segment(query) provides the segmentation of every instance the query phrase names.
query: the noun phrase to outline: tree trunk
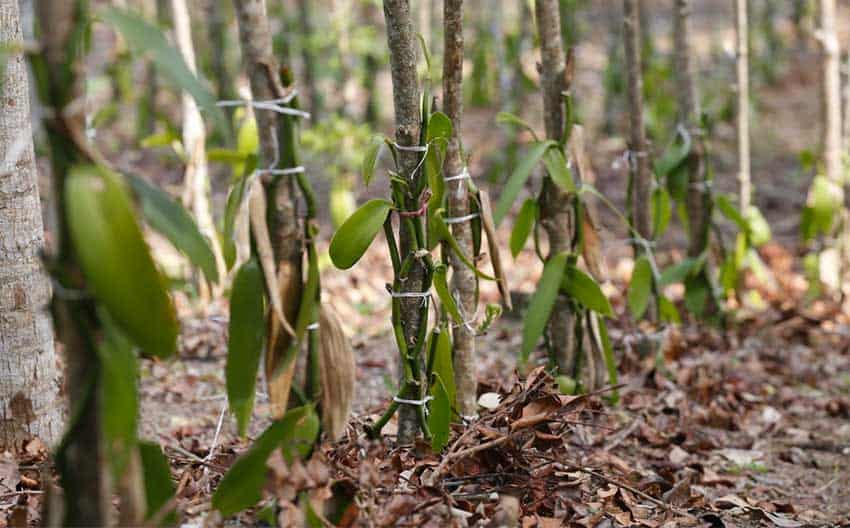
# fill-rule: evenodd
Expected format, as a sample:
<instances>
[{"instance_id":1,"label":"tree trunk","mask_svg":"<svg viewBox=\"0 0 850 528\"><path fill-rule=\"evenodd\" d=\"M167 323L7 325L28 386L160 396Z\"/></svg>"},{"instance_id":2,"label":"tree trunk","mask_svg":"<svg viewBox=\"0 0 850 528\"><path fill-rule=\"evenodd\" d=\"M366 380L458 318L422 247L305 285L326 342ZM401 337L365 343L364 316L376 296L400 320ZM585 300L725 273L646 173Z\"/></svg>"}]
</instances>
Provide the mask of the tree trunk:
<instances>
[{"instance_id":1,"label":"tree trunk","mask_svg":"<svg viewBox=\"0 0 850 528\"><path fill-rule=\"evenodd\" d=\"M52 447L58 439L62 429L63 409L59 404L59 383L50 317L47 310L51 294L49 278L41 265L41 253L44 247L44 236L32 137L26 64L22 53L9 53L2 74L0 123L0 232L0 451L10 450L14 452L27 440L36 436ZM23 42L17 0L0 0L0 44L13 49Z\"/></svg>"},{"instance_id":2,"label":"tree trunk","mask_svg":"<svg viewBox=\"0 0 850 528\"><path fill-rule=\"evenodd\" d=\"M448 145L444 167L445 176L460 175L465 168L462 156L461 127L463 106L463 93L462 89L464 45L463 32L463 0L444 0L443 110L453 123L452 137ZM457 296L464 321L470 320L470 324L459 324L453 331L455 383L456 387L457 409L462 416L474 416L477 409L477 365L475 347L475 333L472 323L476 309L476 278L473 271L461 262L459 257L452 252L451 263L453 273L452 284ZM446 190L448 194L448 216L453 217L463 217L469 213L468 185L466 179L450 181ZM452 224L452 232L465 255L473 255L471 224L466 222Z\"/></svg>"},{"instance_id":3,"label":"tree trunk","mask_svg":"<svg viewBox=\"0 0 850 528\"><path fill-rule=\"evenodd\" d=\"M739 200L741 212L745 214L751 204L751 197L752 193L750 167L749 107L749 48L747 8L748 0L735 0L736 16L736 39L737 45L736 54L737 96L737 130L739 175Z\"/></svg>"},{"instance_id":4,"label":"tree trunk","mask_svg":"<svg viewBox=\"0 0 850 528\"><path fill-rule=\"evenodd\" d=\"M200 231L209 242L214 255L219 276L224 277L226 269L213 218L210 202L211 193L205 146L206 132L202 116L193 97L185 91L182 95L183 121L183 144L187 157L184 185L184 204L190 204ZM172 10L175 38L178 47L187 65L194 74L197 70L189 16L186 0L172 0Z\"/></svg>"},{"instance_id":5,"label":"tree trunk","mask_svg":"<svg viewBox=\"0 0 850 528\"><path fill-rule=\"evenodd\" d=\"M624 27L625 59L627 74L627 86L630 120L629 156L631 173L628 199L632 226L643 239L650 240L652 236L651 208L652 176L645 129L644 116L643 83L641 53L641 38L639 8L640 0L624 0ZM635 244L635 256L644 253L644 248L639 244Z\"/></svg>"},{"instance_id":6,"label":"tree trunk","mask_svg":"<svg viewBox=\"0 0 850 528\"><path fill-rule=\"evenodd\" d=\"M266 215L277 267L277 276L284 314L288 321L295 321L302 297L302 256L300 223L298 219L295 185L291 175L262 180L263 186L268 197ZM235 0L243 60L248 74L253 100L258 101L280 98L284 91L279 76L279 66L272 52L272 40L264 0ZM285 412L295 365L294 360L285 372L278 372L278 366L292 341L271 310L267 317L268 333L265 361L265 371L273 417L280 417ZM268 168L277 160L283 159L278 138L283 142L284 136L278 115L273 112L261 110L255 112L260 142L260 166Z\"/></svg>"},{"instance_id":7,"label":"tree trunk","mask_svg":"<svg viewBox=\"0 0 850 528\"><path fill-rule=\"evenodd\" d=\"M819 0L820 30L819 39L823 53L822 72L822 82L823 120L822 141L823 157L826 177L832 182L836 184L836 191L843 188L842 182L841 119L839 46L835 29L836 7L835 0Z\"/></svg>"},{"instance_id":8,"label":"tree trunk","mask_svg":"<svg viewBox=\"0 0 850 528\"><path fill-rule=\"evenodd\" d=\"M687 198L689 237L688 257L698 257L708 247L711 207L710 190L706 181L706 172L704 158L704 134L701 124L701 114L696 86L696 74L690 50L690 15L691 9L689 0L674 0L674 39L677 91L680 123L690 135L693 141L693 146L687 161L689 172Z\"/></svg>"},{"instance_id":9,"label":"tree trunk","mask_svg":"<svg viewBox=\"0 0 850 528\"><path fill-rule=\"evenodd\" d=\"M297 7L301 36L301 52L302 56L304 85L306 87L309 110L314 120L318 121L323 105L321 94L317 86L317 79L315 55L312 42L311 41L314 30L312 26L312 19L310 13L310 0L297 0Z\"/></svg>"},{"instance_id":10,"label":"tree trunk","mask_svg":"<svg viewBox=\"0 0 850 528\"><path fill-rule=\"evenodd\" d=\"M414 146L419 144L420 126L420 99L416 65L415 34L413 30L409 0L384 0L384 13L386 22L395 115L395 142L402 146ZM403 297L400 301L404 338L410 350L416 348L421 323L420 299ZM399 409L398 442L404 444L412 442L418 433L418 410L417 406L402 404ZM415 259L407 279L402 285L401 292L421 292L423 288L425 271L420 259ZM422 153L403 149L399 154L399 167L402 175L409 177L416 172ZM409 232L402 223L400 230L400 247L402 260L416 250L415 234ZM408 194L406 198L410 211L418 208L418 197ZM410 388L412 399L419 399L422 386Z\"/></svg>"},{"instance_id":11,"label":"tree trunk","mask_svg":"<svg viewBox=\"0 0 850 528\"><path fill-rule=\"evenodd\" d=\"M562 43L558 0L537 0L535 4L537 25L540 36L541 56L540 70L546 138L561 141L565 130L565 109L563 93L568 90L565 54ZM541 194L541 223L548 235L550 257L565 251L571 251L574 226L572 197L554 184L548 175L544 179ZM575 373L576 359L575 327L576 314L571 310L567 296L559 294L548 323L549 338L561 372L572 377Z\"/></svg>"},{"instance_id":12,"label":"tree trunk","mask_svg":"<svg viewBox=\"0 0 850 528\"><path fill-rule=\"evenodd\" d=\"M57 223L58 253L54 261L63 274L56 279L62 282L62 289L54 296L52 306L57 333L64 346L68 397L73 406L74 418L56 455L56 467L61 476L66 509L63 513L63 526L104 526L108 519L110 495L104 469L98 391L100 364L93 341L100 332L91 299L80 299L66 293L84 290L82 275L74 255L64 211L64 183L69 170L74 164L92 161L85 140L85 117L82 105L76 103L84 98L84 62L82 56L71 54L68 50L83 50L76 40L81 28L89 23L87 1L42 0L36 4L39 27L50 29L41 33L42 56L45 62L46 84L40 91L45 98L44 126L51 150L53 184L57 205Z\"/></svg>"}]
</instances>

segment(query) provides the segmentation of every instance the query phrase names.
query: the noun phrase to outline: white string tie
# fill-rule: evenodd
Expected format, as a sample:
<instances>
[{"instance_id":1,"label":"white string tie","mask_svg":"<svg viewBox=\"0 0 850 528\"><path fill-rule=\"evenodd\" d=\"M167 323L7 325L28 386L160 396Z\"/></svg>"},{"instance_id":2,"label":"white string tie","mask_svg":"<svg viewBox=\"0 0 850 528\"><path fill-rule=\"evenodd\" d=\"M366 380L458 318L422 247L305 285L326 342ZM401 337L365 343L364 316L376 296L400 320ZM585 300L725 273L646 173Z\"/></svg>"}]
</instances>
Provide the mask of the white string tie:
<instances>
[{"instance_id":1,"label":"white string tie","mask_svg":"<svg viewBox=\"0 0 850 528\"><path fill-rule=\"evenodd\" d=\"M285 168L281 169L275 168L258 169L256 172L259 174L282 175L289 175L300 174L305 172L305 166L295 166L297 167Z\"/></svg>"},{"instance_id":2,"label":"white string tie","mask_svg":"<svg viewBox=\"0 0 850 528\"><path fill-rule=\"evenodd\" d=\"M402 145L394 141L392 143L396 149L401 151L414 152L427 152L428 148L428 145L414 145L410 146Z\"/></svg>"},{"instance_id":3,"label":"white string tie","mask_svg":"<svg viewBox=\"0 0 850 528\"><path fill-rule=\"evenodd\" d=\"M449 182L461 180L466 179L470 179L471 177L467 167L464 167L462 171L458 174L444 178L444 182Z\"/></svg>"},{"instance_id":4,"label":"white string tie","mask_svg":"<svg viewBox=\"0 0 850 528\"><path fill-rule=\"evenodd\" d=\"M458 217L448 217L443 219L446 224L456 224L465 222L471 220L480 216L478 212L473 213Z\"/></svg>"},{"instance_id":5,"label":"white string tie","mask_svg":"<svg viewBox=\"0 0 850 528\"><path fill-rule=\"evenodd\" d=\"M434 399L430 394L422 399L418 400L401 398L397 396L393 396L393 401L397 403L402 404L414 406L422 406L426 404L430 401Z\"/></svg>"},{"instance_id":6,"label":"white string tie","mask_svg":"<svg viewBox=\"0 0 850 528\"><path fill-rule=\"evenodd\" d=\"M310 113L302 110L293 108L286 106L295 96L297 92L293 91L287 97L260 101L250 100L224 100L216 102L216 106L223 107L249 106L255 109L272 111L281 114L290 115L307 119L311 118Z\"/></svg>"}]
</instances>

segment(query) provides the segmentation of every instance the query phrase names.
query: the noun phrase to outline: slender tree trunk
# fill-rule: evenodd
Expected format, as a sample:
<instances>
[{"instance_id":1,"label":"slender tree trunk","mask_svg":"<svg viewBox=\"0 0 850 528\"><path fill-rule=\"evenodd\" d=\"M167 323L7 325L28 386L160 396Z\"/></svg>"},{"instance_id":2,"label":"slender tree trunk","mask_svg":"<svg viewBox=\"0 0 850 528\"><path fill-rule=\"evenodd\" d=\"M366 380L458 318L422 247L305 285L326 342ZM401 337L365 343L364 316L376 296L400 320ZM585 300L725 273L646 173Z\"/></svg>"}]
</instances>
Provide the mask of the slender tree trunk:
<instances>
[{"instance_id":1,"label":"slender tree trunk","mask_svg":"<svg viewBox=\"0 0 850 528\"><path fill-rule=\"evenodd\" d=\"M540 70L546 138L561 141L565 131L565 109L563 93L568 90L566 59L562 43L558 0L537 0L535 4L537 24L540 38L541 54ZM541 194L541 224L548 234L550 257L571 249L574 227L572 196L559 189L547 175L544 179ZM576 360L575 325L576 315L570 308L568 298L560 293L548 323L549 338L561 372L568 375L574 375Z\"/></svg>"},{"instance_id":2,"label":"slender tree trunk","mask_svg":"<svg viewBox=\"0 0 850 528\"><path fill-rule=\"evenodd\" d=\"M323 104L321 94L318 88L317 83L316 63L314 49L311 40L314 31L312 23L310 0L297 0L297 7L301 36L301 51L304 70L303 72L304 84L307 90L308 107L313 119L319 120Z\"/></svg>"},{"instance_id":3,"label":"slender tree trunk","mask_svg":"<svg viewBox=\"0 0 850 528\"><path fill-rule=\"evenodd\" d=\"M741 211L745 213L751 204L752 194L750 168L749 106L749 60L747 4L747 0L735 0L736 16L736 36L737 48L736 53L737 95L737 130L739 173L739 201Z\"/></svg>"},{"instance_id":4,"label":"slender tree trunk","mask_svg":"<svg viewBox=\"0 0 850 528\"><path fill-rule=\"evenodd\" d=\"M409 0L384 0L384 13L386 22L395 114L395 142L402 146L414 146L419 144L420 128L420 93L417 78L415 40ZM421 323L420 298L400 299L403 331L409 350L416 348ZM402 444L411 443L418 433L418 407L411 405L401 405L399 410L398 441ZM421 292L424 284L425 269L419 258L415 260L407 279L402 286L402 292ZM415 174L422 154L414 151L403 150L399 154L399 167L405 178ZM400 230L400 247L402 260L416 249L415 235L402 226ZM418 207L418 197L407 195L407 200L413 210ZM422 387L415 387L411 389L413 399L419 398Z\"/></svg>"},{"instance_id":5,"label":"slender tree trunk","mask_svg":"<svg viewBox=\"0 0 850 528\"><path fill-rule=\"evenodd\" d=\"M823 118L822 143L823 155L826 176L830 181L834 182L839 189L843 189L843 180L841 138L841 122L839 45L837 40L835 24L836 14L836 5L835 0L820 0L819 5L820 28L819 37L823 55L822 64L822 84Z\"/></svg>"},{"instance_id":6,"label":"slender tree trunk","mask_svg":"<svg viewBox=\"0 0 850 528\"><path fill-rule=\"evenodd\" d=\"M263 186L268 197L266 216L277 266L277 276L283 307L283 312L288 321L294 321L297 315L302 295L302 259L300 223L297 214L297 204L294 180L289 176L263 180ZM264 0L235 0L243 60L247 70L253 99L257 101L276 99L285 93L279 76L279 66L272 52L272 40ZM265 361L265 370L273 416L280 417L285 411L295 365L294 360L285 372L278 372L278 367L291 342L289 334L285 332L272 311L267 315L268 327L268 338ZM283 160L280 146L284 140L284 133L280 125L281 119L273 112L260 110L255 112L260 141L260 167L271 167L276 160Z\"/></svg>"},{"instance_id":7,"label":"slender tree trunk","mask_svg":"<svg viewBox=\"0 0 850 528\"><path fill-rule=\"evenodd\" d=\"M73 164L91 162L89 147L85 143L85 117L83 105L77 103L84 98L84 60L80 54L83 48L75 39L89 22L88 3L81 0L40 0L36 5L40 28L50 28L41 32L42 56L45 62L46 84L40 91L45 107L44 124L51 150L53 182L58 211L57 247L56 266L64 272L58 278L63 288L54 296L52 306L57 333L64 346L68 397L73 406L74 415L56 457L57 468L62 478L66 509L63 515L63 524L67 526L104 526L108 520L110 493L104 469L98 390L101 373L94 341L100 330L90 298L80 299L73 296L74 291L84 290L81 272L76 262L66 223L63 198L65 178Z\"/></svg>"},{"instance_id":8,"label":"slender tree trunk","mask_svg":"<svg viewBox=\"0 0 850 528\"><path fill-rule=\"evenodd\" d=\"M642 238L649 241L652 236L651 207L652 178L644 119L643 83L641 53L641 38L639 8L640 0L624 0L624 27L625 59L627 74L627 87L630 117L630 160L631 176L629 184L629 201L630 217L633 227ZM636 255L643 253L644 249L636 244Z\"/></svg>"},{"instance_id":9,"label":"slender tree trunk","mask_svg":"<svg viewBox=\"0 0 850 528\"><path fill-rule=\"evenodd\" d=\"M63 420L63 407L57 404L59 383L53 340L53 332L48 311L51 289L49 279L41 263L41 253L44 247L43 229L31 127L26 63L21 53L9 52L2 72L0 106L0 450L16 451L27 440L36 436L51 447L58 440ZM11 49L23 43L17 0L0 0L0 44Z\"/></svg>"},{"instance_id":10,"label":"slender tree trunk","mask_svg":"<svg viewBox=\"0 0 850 528\"><path fill-rule=\"evenodd\" d=\"M219 276L224 277L226 269L213 218L210 202L211 193L205 146L206 134L204 122L194 98L187 92L182 94L183 120L183 145L187 155L184 185L184 203L190 204L200 231L207 239L213 251ZM196 61L186 0L172 0L172 11L176 42L184 60L192 72L196 72Z\"/></svg>"},{"instance_id":11,"label":"slender tree trunk","mask_svg":"<svg viewBox=\"0 0 850 528\"><path fill-rule=\"evenodd\" d=\"M448 145L444 167L444 175L451 176L461 174L464 168L462 156L461 127L463 107L463 93L462 89L464 45L463 32L463 0L444 0L444 36L443 97L444 111L453 123L453 135ZM458 325L453 332L454 354L454 368L456 383L457 407L461 416L474 416L477 409L477 365L475 347L475 333L471 325ZM458 298L464 320L471 320L474 316L476 305L476 278L473 271L463 264L457 256L452 253L451 264L453 271L453 287ZM469 213L468 185L464 178L448 183L448 213L450 217L463 217ZM467 222L452 224L452 232L465 255L473 255L471 224Z\"/></svg>"},{"instance_id":12,"label":"slender tree trunk","mask_svg":"<svg viewBox=\"0 0 850 528\"><path fill-rule=\"evenodd\" d=\"M709 237L711 196L706 177L704 154L704 132L701 126L701 114L696 86L696 74L690 47L690 18L691 6L689 0L674 0L674 39L677 91L680 124L687 130L693 141L693 146L687 161L689 172L687 199L689 238L688 256L697 258L708 246Z\"/></svg>"}]
</instances>

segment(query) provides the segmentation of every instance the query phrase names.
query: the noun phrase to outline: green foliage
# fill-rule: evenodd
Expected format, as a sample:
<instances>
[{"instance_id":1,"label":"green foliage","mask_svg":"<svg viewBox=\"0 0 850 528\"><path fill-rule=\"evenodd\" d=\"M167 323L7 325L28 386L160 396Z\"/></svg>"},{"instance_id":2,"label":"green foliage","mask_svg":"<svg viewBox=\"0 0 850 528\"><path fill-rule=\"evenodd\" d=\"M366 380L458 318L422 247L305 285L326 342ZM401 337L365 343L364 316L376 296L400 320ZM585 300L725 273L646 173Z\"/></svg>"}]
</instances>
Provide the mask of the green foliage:
<instances>
[{"instance_id":1,"label":"green foliage","mask_svg":"<svg viewBox=\"0 0 850 528\"><path fill-rule=\"evenodd\" d=\"M514 227L511 233L509 244L511 252L514 258L518 256L525 244L538 218L539 210L536 200L529 198L523 204L515 220Z\"/></svg>"},{"instance_id":2,"label":"green foliage","mask_svg":"<svg viewBox=\"0 0 850 528\"><path fill-rule=\"evenodd\" d=\"M653 274L651 264L649 260L646 256L640 256L635 262L630 284L627 297L629 307L633 317L636 319L640 319L646 311L652 294L653 278Z\"/></svg>"},{"instance_id":3,"label":"green foliage","mask_svg":"<svg viewBox=\"0 0 850 528\"><path fill-rule=\"evenodd\" d=\"M335 233L331 241L329 249L330 257L335 266L341 269L347 269L351 267L360 259L381 229L394 204L390 201L383 199L374 199L367 202L351 215Z\"/></svg>"},{"instance_id":4,"label":"green foliage","mask_svg":"<svg viewBox=\"0 0 850 528\"><path fill-rule=\"evenodd\" d=\"M429 407L430 411L428 418L428 424L431 435L431 446L434 452L441 452L447 444L449 439L451 418L451 401L444 383L442 377L435 372L434 381L431 387L431 393L433 397Z\"/></svg>"},{"instance_id":5,"label":"green foliage","mask_svg":"<svg viewBox=\"0 0 850 528\"><path fill-rule=\"evenodd\" d=\"M556 142L547 140L533 143L531 148L527 154L520 161L505 184L493 212L493 219L497 227L507 214L531 174L532 170L543 157L550 148L558 146Z\"/></svg>"},{"instance_id":6,"label":"green foliage","mask_svg":"<svg viewBox=\"0 0 850 528\"><path fill-rule=\"evenodd\" d=\"M285 458L290 461L296 456L303 456L308 454L318 432L319 420L311 405L288 410L281 419L274 422L257 438L247 452L238 459L222 479L212 498L212 506L227 517L256 504L261 498L261 491L266 479L267 468L266 463L269 457L275 449L281 448Z\"/></svg>"},{"instance_id":7,"label":"green foliage","mask_svg":"<svg viewBox=\"0 0 850 528\"><path fill-rule=\"evenodd\" d=\"M214 283L218 281L218 274L214 255L208 242L200 232L197 226L185 209L165 192L159 188L150 184L138 175L129 175L129 182L140 204L142 214L149 225L154 229L162 234L179 250L187 256L192 263L200 268L209 281Z\"/></svg>"},{"instance_id":8,"label":"green foliage","mask_svg":"<svg viewBox=\"0 0 850 528\"><path fill-rule=\"evenodd\" d=\"M171 477L168 461L158 444L150 442L142 441L138 445L144 477L145 495L147 511L144 519L149 520L174 496L175 487ZM173 512L164 517L160 526L171 526L177 524L177 514Z\"/></svg>"},{"instance_id":9,"label":"green foliage","mask_svg":"<svg viewBox=\"0 0 850 528\"><path fill-rule=\"evenodd\" d=\"M178 326L175 310L168 295L165 280L156 268L135 217L135 212L128 190L119 175L97 166L77 166L72 168L65 184L66 217L74 249L87 282L99 304L104 307L120 330L145 353L166 358L175 352Z\"/></svg>"},{"instance_id":10,"label":"green foliage","mask_svg":"<svg viewBox=\"0 0 850 528\"><path fill-rule=\"evenodd\" d=\"M223 112L216 105L216 98L190 70L183 60L181 53L170 45L160 29L146 20L140 15L131 11L109 7L100 11L100 18L120 32L131 48L138 52L148 54L162 72L176 87L189 93L213 120L219 132L226 137L231 133Z\"/></svg>"},{"instance_id":11,"label":"green foliage","mask_svg":"<svg viewBox=\"0 0 850 528\"><path fill-rule=\"evenodd\" d=\"M447 281L447 273L448 267L444 264L438 264L434 266L433 277L433 283L443 308L451 317L456 324L463 324L463 318L453 296L451 295Z\"/></svg>"},{"instance_id":12,"label":"green foliage","mask_svg":"<svg viewBox=\"0 0 850 528\"><path fill-rule=\"evenodd\" d=\"M552 181L565 192L574 193L576 189L574 178L568 166L563 153L560 149L552 148L543 155L543 162Z\"/></svg>"},{"instance_id":13,"label":"green foliage","mask_svg":"<svg viewBox=\"0 0 850 528\"><path fill-rule=\"evenodd\" d=\"M547 261L536 289L529 302L529 306L524 318L522 341L520 356L520 364L525 365L543 333L556 300L567 266L568 253L559 253Z\"/></svg>"},{"instance_id":14,"label":"green foliage","mask_svg":"<svg viewBox=\"0 0 850 528\"><path fill-rule=\"evenodd\" d=\"M830 235L838 212L842 205L840 198L842 194L836 187L836 185L824 176L818 175L814 179L810 188L806 204L802 214L801 225L803 239L807 241L812 240L821 235Z\"/></svg>"},{"instance_id":15,"label":"green foliage","mask_svg":"<svg viewBox=\"0 0 850 528\"><path fill-rule=\"evenodd\" d=\"M615 314L607 298L602 291L598 283L586 273L571 263L567 263L563 275L563 279L561 282L561 290L566 293L581 305L602 315L611 317Z\"/></svg>"},{"instance_id":16,"label":"green foliage","mask_svg":"<svg viewBox=\"0 0 850 528\"><path fill-rule=\"evenodd\" d=\"M237 418L239 435L246 435L253 408L257 373L262 352L265 333L264 283L261 269L256 259L252 258L242 265L234 280L230 300L230 314L227 361L225 371L228 400L231 410Z\"/></svg>"}]
</instances>

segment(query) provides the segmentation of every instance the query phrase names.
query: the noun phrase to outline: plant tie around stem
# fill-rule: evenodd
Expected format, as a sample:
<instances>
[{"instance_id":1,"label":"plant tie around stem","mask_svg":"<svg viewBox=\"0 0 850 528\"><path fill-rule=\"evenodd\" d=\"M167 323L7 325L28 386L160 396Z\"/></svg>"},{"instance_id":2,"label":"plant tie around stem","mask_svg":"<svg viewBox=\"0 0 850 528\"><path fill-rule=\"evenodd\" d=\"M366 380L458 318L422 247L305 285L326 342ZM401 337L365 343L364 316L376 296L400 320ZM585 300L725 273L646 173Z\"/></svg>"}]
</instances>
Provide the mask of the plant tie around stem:
<instances>
[{"instance_id":1,"label":"plant tie around stem","mask_svg":"<svg viewBox=\"0 0 850 528\"><path fill-rule=\"evenodd\" d=\"M706 193L711 191L713 187L713 183L710 179L698 182L693 182L689 184L690 187L703 193Z\"/></svg>"},{"instance_id":2,"label":"plant tie around stem","mask_svg":"<svg viewBox=\"0 0 850 528\"><path fill-rule=\"evenodd\" d=\"M319 324L317 321L306 326L306 330L309 331L315 331L319 329Z\"/></svg>"},{"instance_id":3,"label":"plant tie around stem","mask_svg":"<svg viewBox=\"0 0 850 528\"><path fill-rule=\"evenodd\" d=\"M397 395L393 397L393 401L400 404L408 405L412 406L421 407L425 406L425 414L428 415L428 409L426 405L428 402L434 399L432 395L428 395L423 398L418 400L412 399L408 399L402 398Z\"/></svg>"},{"instance_id":4,"label":"plant tie around stem","mask_svg":"<svg viewBox=\"0 0 850 528\"><path fill-rule=\"evenodd\" d=\"M294 166L296 167L284 168L273 168L257 169L255 172L259 175L265 174L276 175L291 175L300 174L305 172L305 166Z\"/></svg>"},{"instance_id":5,"label":"plant tie around stem","mask_svg":"<svg viewBox=\"0 0 850 528\"><path fill-rule=\"evenodd\" d=\"M403 292L393 291L388 288L388 292L392 298L420 298L422 305L427 303L431 295L429 291L419 292Z\"/></svg>"},{"instance_id":6,"label":"plant tie around stem","mask_svg":"<svg viewBox=\"0 0 850 528\"><path fill-rule=\"evenodd\" d=\"M623 154L623 159L629 168L629 169L633 171L637 169L637 162L638 158L645 158L649 156L649 152L645 150L638 150L626 149Z\"/></svg>"},{"instance_id":7,"label":"plant tie around stem","mask_svg":"<svg viewBox=\"0 0 850 528\"><path fill-rule=\"evenodd\" d=\"M471 177L468 167L464 167L461 172L455 175L446 177L444 179L445 182L449 182L466 179L470 179Z\"/></svg>"},{"instance_id":8,"label":"plant tie around stem","mask_svg":"<svg viewBox=\"0 0 850 528\"><path fill-rule=\"evenodd\" d=\"M459 217L446 217L442 220L447 224L456 224L465 222L471 220L480 216L480 213L475 212Z\"/></svg>"},{"instance_id":9,"label":"plant tie around stem","mask_svg":"<svg viewBox=\"0 0 850 528\"><path fill-rule=\"evenodd\" d=\"M249 106L255 109L271 111L281 114L299 117L306 119L311 119L310 113L299 109L292 108L286 105L291 102L297 94L297 90L294 90L285 97L266 100L246 100L242 99L232 100L223 100L216 102L216 106L223 107Z\"/></svg>"}]
</instances>

